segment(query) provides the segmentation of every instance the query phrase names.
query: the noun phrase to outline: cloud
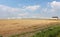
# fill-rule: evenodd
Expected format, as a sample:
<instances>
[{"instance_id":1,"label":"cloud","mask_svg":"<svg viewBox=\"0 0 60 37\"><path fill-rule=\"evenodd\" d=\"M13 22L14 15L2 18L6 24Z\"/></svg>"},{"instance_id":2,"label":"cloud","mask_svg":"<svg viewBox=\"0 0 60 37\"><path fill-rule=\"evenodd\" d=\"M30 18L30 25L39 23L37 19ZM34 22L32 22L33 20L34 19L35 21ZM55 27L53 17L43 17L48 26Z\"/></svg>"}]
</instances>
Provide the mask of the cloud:
<instances>
[{"instance_id":1,"label":"cloud","mask_svg":"<svg viewBox=\"0 0 60 37\"><path fill-rule=\"evenodd\" d=\"M40 9L40 5L36 5L32 6L26 6L25 9L34 11L38 9L39 7Z\"/></svg>"},{"instance_id":2,"label":"cloud","mask_svg":"<svg viewBox=\"0 0 60 37\"><path fill-rule=\"evenodd\" d=\"M21 16L27 16L28 14L28 12L19 14L17 15Z\"/></svg>"},{"instance_id":3,"label":"cloud","mask_svg":"<svg viewBox=\"0 0 60 37\"><path fill-rule=\"evenodd\" d=\"M47 6L47 7L41 9L42 16L50 17L55 16L60 16L60 2L54 1L50 2L49 2ZM45 12L45 13L44 14L44 12Z\"/></svg>"},{"instance_id":4,"label":"cloud","mask_svg":"<svg viewBox=\"0 0 60 37\"><path fill-rule=\"evenodd\" d=\"M0 10L6 12L21 12L29 10L34 11L38 9L39 7L40 9L40 5L36 5L30 6L23 6L23 8L15 8L3 5L0 5Z\"/></svg>"},{"instance_id":5,"label":"cloud","mask_svg":"<svg viewBox=\"0 0 60 37\"><path fill-rule=\"evenodd\" d=\"M51 7L56 8L54 7L60 8L60 2L54 1L52 2L51 3Z\"/></svg>"},{"instance_id":6,"label":"cloud","mask_svg":"<svg viewBox=\"0 0 60 37\"><path fill-rule=\"evenodd\" d=\"M60 13L60 2L54 1L50 3L50 4L52 8L53 13L54 12L58 12L59 11Z\"/></svg>"},{"instance_id":7,"label":"cloud","mask_svg":"<svg viewBox=\"0 0 60 37\"><path fill-rule=\"evenodd\" d=\"M0 5L0 10L4 11L5 12L20 12L24 9L16 8L15 8L3 5Z\"/></svg>"},{"instance_id":8,"label":"cloud","mask_svg":"<svg viewBox=\"0 0 60 37\"><path fill-rule=\"evenodd\" d=\"M15 8L8 6L4 5L0 5L0 17L6 17L9 19L14 18L12 19L16 18L20 18L28 16L30 16L31 13L29 12L32 12L38 9L39 7L40 9L40 5L27 6L23 6L22 8ZM28 11L29 10L31 11ZM5 16L3 16L3 15L4 15Z\"/></svg>"},{"instance_id":9,"label":"cloud","mask_svg":"<svg viewBox=\"0 0 60 37\"><path fill-rule=\"evenodd\" d=\"M49 13L50 11L51 14L55 14L53 13L58 14L56 13L60 12L60 2L54 1L50 2L48 2L47 7L41 9L42 12L46 12Z\"/></svg>"}]
</instances>

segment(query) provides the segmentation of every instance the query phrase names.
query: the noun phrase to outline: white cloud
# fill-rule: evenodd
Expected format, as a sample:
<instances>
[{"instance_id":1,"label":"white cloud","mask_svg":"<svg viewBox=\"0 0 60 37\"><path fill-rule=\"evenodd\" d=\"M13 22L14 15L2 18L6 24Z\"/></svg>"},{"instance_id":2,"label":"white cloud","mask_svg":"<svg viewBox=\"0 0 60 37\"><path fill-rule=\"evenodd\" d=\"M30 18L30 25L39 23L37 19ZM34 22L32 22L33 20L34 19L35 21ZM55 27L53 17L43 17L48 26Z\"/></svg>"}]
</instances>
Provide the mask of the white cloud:
<instances>
[{"instance_id":1,"label":"white cloud","mask_svg":"<svg viewBox=\"0 0 60 37\"><path fill-rule=\"evenodd\" d=\"M13 7L10 7L5 5L0 5L0 14L2 13L2 15L0 15L2 17L2 16L5 17L5 14L6 16L9 19L13 18L14 19L14 18L21 18L21 17L25 17L29 15L29 11L26 10L30 10L30 12L36 11L34 11L40 8L40 5L33 5L33 6L24 6L22 8L13 8ZM4 13L6 13L4 14ZM9 13L9 14L8 13ZM3 15L4 15L4 16Z\"/></svg>"},{"instance_id":2,"label":"white cloud","mask_svg":"<svg viewBox=\"0 0 60 37\"><path fill-rule=\"evenodd\" d=\"M54 1L49 4L51 4L51 8L52 7L56 6L56 1Z\"/></svg>"},{"instance_id":3,"label":"white cloud","mask_svg":"<svg viewBox=\"0 0 60 37\"><path fill-rule=\"evenodd\" d=\"M32 6L26 6L25 9L34 11L38 9L39 7L40 9L40 5L36 5Z\"/></svg>"},{"instance_id":4,"label":"white cloud","mask_svg":"<svg viewBox=\"0 0 60 37\"><path fill-rule=\"evenodd\" d=\"M28 6L23 6L23 8L15 8L3 5L0 5L0 10L6 12L21 12L29 10L33 11L37 10L40 6L40 5Z\"/></svg>"},{"instance_id":5,"label":"white cloud","mask_svg":"<svg viewBox=\"0 0 60 37\"><path fill-rule=\"evenodd\" d=\"M17 8L13 8L8 6L2 5L0 5L0 10L4 11L5 12L20 12L24 9Z\"/></svg>"},{"instance_id":6,"label":"white cloud","mask_svg":"<svg viewBox=\"0 0 60 37\"><path fill-rule=\"evenodd\" d=\"M60 13L60 2L54 1L50 3L52 8L51 10L53 13L54 11L56 15L59 11Z\"/></svg>"},{"instance_id":7,"label":"white cloud","mask_svg":"<svg viewBox=\"0 0 60 37\"><path fill-rule=\"evenodd\" d=\"M54 1L52 2L51 3L51 7L56 8L60 8L60 2Z\"/></svg>"},{"instance_id":8,"label":"white cloud","mask_svg":"<svg viewBox=\"0 0 60 37\"><path fill-rule=\"evenodd\" d=\"M28 15L27 11L26 13L17 14L20 16L24 16Z\"/></svg>"},{"instance_id":9,"label":"white cloud","mask_svg":"<svg viewBox=\"0 0 60 37\"><path fill-rule=\"evenodd\" d=\"M0 11L0 14L1 12L7 12L7 13L10 12L11 13L11 17L8 17L8 19L16 19L16 18L30 18L31 17L31 18L39 18L44 16L41 16L40 14L35 14L35 13L29 13L29 11L28 10L30 10L30 12L38 10L38 9L40 9L40 11L42 11L42 12L47 12L48 10L47 8L41 8L41 6L40 5L33 5L33 6L23 6L23 8L13 8L13 7L5 6L5 5L0 5L0 9L1 11ZM52 3L52 2L51 2ZM41 8L41 9L40 9ZM37 12L38 13L38 12ZM44 13L43 13L44 14ZM32 15L31 14L32 14ZM7 16L8 16L8 15ZM31 15L31 16L30 15ZM16 16L16 17L15 17Z\"/></svg>"}]
</instances>

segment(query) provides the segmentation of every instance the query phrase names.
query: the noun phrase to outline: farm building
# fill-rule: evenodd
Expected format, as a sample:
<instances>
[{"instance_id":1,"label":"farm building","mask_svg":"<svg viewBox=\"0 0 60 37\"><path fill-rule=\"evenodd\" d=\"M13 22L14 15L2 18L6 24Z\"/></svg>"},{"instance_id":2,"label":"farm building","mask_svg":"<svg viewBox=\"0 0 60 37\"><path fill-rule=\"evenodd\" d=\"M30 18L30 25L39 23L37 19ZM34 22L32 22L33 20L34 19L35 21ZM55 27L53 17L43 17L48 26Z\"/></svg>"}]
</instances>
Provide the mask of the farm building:
<instances>
[{"instance_id":1,"label":"farm building","mask_svg":"<svg viewBox=\"0 0 60 37\"><path fill-rule=\"evenodd\" d=\"M53 16L52 19L56 19L57 21L58 17L59 16Z\"/></svg>"}]
</instances>

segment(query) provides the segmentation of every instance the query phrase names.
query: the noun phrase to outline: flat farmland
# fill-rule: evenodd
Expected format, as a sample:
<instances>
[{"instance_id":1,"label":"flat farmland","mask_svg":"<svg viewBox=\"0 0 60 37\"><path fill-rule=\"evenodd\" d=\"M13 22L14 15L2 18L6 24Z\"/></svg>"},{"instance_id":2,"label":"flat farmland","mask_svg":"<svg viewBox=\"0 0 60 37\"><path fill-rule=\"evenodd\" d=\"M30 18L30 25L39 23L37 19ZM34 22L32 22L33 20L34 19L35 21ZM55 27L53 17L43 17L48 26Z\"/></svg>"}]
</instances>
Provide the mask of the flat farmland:
<instances>
[{"instance_id":1,"label":"flat farmland","mask_svg":"<svg viewBox=\"0 0 60 37\"><path fill-rule=\"evenodd\" d=\"M60 22L59 20L38 20L26 19L12 19L8 20L0 20L0 35L4 37L7 37L12 35L19 34L27 32L31 32L36 30L40 28L41 29L48 26L52 26L49 24L53 23Z\"/></svg>"}]
</instances>

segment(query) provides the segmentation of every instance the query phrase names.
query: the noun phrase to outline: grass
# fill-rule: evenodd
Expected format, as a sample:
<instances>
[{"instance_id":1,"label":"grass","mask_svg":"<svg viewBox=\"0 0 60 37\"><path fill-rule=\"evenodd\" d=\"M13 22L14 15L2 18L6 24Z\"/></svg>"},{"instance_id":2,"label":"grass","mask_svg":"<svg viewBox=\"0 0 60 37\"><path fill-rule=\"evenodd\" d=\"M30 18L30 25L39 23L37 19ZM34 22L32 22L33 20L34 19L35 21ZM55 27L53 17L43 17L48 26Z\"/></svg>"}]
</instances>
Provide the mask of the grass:
<instances>
[{"instance_id":1,"label":"grass","mask_svg":"<svg viewBox=\"0 0 60 37\"><path fill-rule=\"evenodd\" d=\"M31 37L60 37L60 24L55 25L57 26L53 26L47 29L43 30L40 32L34 33L36 34Z\"/></svg>"}]
</instances>

